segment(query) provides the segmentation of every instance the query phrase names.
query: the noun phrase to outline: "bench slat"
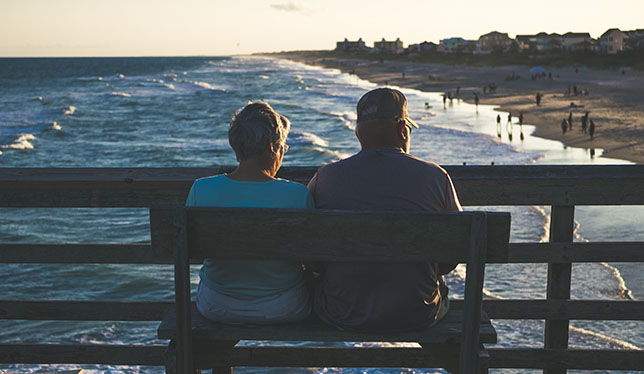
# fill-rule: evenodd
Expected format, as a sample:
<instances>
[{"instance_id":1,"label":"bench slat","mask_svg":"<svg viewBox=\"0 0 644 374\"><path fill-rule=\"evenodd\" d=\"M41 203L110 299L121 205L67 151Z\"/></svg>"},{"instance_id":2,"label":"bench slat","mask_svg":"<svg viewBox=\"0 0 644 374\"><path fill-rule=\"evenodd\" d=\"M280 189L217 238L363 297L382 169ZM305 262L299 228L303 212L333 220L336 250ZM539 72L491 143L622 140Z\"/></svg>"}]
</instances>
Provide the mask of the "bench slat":
<instances>
[{"instance_id":1,"label":"bench slat","mask_svg":"<svg viewBox=\"0 0 644 374\"><path fill-rule=\"evenodd\" d=\"M416 342L438 343L452 340L459 341L462 333L462 309L453 308L439 323L428 329L402 333L364 333L341 331L326 324L313 316L304 321L286 324L266 325L229 325L211 322L200 315L193 305L192 312L192 322L193 338L198 339L231 340L270 340L293 341L366 341L370 342L381 341ZM172 309L158 328L158 339L174 339L176 334L176 314ZM496 343L496 332L486 314L482 312L480 332L480 342L488 344Z\"/></svg>"},{"instance_id":2,"label":"bench slat","mask_svg":"<svg viewBox=\"0 0 644 374\"><path fill-rule=\"evenodd\" d=\"M469 243L469 226L464 225L471 217L464 213L440 214L425 212L391 212L376 214L365 212L323 210L235 208L213 208L207 209L193 208L188 211L189 238L200 238L189 243L192 259L212 258L246 258L267 259L266 248L270 248L270 258L290 260L364 262L365 253L369 253L369 262L406 262L415 261L450 262L466 262ZM488 213L488 251L501 261L507 260L510 219L509 213ZM151 209L150 215L153 247L160 253L171 253L171 230L163 230L171 221L173 209ZM396 242L395 252L387 243ZM347 242L346 237L361 238ZM219 222L213 227L212 221Z\"/></svg>"},{"instance_id":3,"label":"bench slat","mask_svg":"<svg viewBox=\"0 0 644 374\"><path fill-rule=\"evenodd\" d=\"M34 300L0 300L0 319L13 320L83 320L106 321L162 321L169 310L175 308L175 303L168 301L116 301ZM491 319L542 319L599 320L644 320L644 301L575 300L483 300L483 308ZM462 299L452 299L449 306L455 309L462 308Z\"/></svg>"}]
</instances>

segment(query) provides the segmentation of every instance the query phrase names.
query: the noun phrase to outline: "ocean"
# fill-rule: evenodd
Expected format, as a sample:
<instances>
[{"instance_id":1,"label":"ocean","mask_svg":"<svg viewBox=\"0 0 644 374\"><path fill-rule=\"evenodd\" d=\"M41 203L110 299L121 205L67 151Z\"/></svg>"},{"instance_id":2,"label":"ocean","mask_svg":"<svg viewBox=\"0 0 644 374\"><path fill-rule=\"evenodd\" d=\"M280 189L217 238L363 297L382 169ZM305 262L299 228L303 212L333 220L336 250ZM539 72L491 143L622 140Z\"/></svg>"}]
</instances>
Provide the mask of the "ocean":
<instances>
[{"instance_id":1,"label":"ocean","mask_svg":"<svg viewBox=\"0 0 644 374\"><path fill-rule=\"evenodd\" d=\"M68 58L0 59L0 167L203 167L235 164L235 157L227 142L227 128L233 114L250 100L265 100L293 122L288 141L291 147L284 159L284 166L321 165L355 154L360 148L353 132L355 127L355 105L360 96L376 85L341 72L283 60L260 57L179 57L175 58ZM478 106L455 100L444 107L441 95L400 88L407 96L410 115L421 126L412 133L411 154L444 165L621 164L629 162L601 157L602 150L577 149L530 135L534 128L526 123L521 130L517 124L512 126L512 141L505 126L507 113L502 113L502 136L497 138L496 112L492 106ZM79 265L0 265L0 294L2 299L153 300L173 300L172 268L167 266ZM0 242L143 242L150 241L147 209L5 209L0 210ZM0 321L0 342L43 343L163 343L155 339L157 323L112 322ZM572 298L600 300L644 299L644 275L639 264L603 263L573 265ZM640 207L576 207L576 241L644 241L644 209ZM571 321L570 346L580 348L644 349L644 323L633 321ZM546 264L488 265L484 292L488 298L545 298ZM494 207L513 213L512 241L519 242L547 240L549 207ZM543 343L543 321L495 320L501 347L540 347ZM82 367L88 373L162 372L162 368L60 365L58 369ZM462 297L464 268L460 266L447 277L454 296ZM243 368L238 372L335 372L341 369L269 369ZM35 371L44 367L33 365L0 365L0 369ZM346 369L342 372L394 373L400 370L378 369ZM198 267L193 267L193 282L196 289Z\"/></svg>"}]
</instances>

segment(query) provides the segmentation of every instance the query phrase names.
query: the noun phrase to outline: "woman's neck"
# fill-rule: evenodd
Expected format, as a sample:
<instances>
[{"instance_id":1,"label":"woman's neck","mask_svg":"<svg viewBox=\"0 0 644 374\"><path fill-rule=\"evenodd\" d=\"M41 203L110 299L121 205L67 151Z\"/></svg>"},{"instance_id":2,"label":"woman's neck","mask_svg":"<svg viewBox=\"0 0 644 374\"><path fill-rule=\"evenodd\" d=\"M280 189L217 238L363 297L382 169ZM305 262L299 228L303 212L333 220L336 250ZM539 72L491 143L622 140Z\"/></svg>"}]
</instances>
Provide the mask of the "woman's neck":
<instances>
[{"instance_id":1,"label":"woman's neck","mask_svg":"<svg viewBox=\"0 0 644 374\"><path fill-rule=\"evenodd\" d=\"M253 159L249 159L247 160L241 161L236 169L230 173L226 175L231 179L239 181L260 182L270 181L275 179L274 177L275 173L267 167L260 165L260 163Z\"/></svg>"}]
</instances>

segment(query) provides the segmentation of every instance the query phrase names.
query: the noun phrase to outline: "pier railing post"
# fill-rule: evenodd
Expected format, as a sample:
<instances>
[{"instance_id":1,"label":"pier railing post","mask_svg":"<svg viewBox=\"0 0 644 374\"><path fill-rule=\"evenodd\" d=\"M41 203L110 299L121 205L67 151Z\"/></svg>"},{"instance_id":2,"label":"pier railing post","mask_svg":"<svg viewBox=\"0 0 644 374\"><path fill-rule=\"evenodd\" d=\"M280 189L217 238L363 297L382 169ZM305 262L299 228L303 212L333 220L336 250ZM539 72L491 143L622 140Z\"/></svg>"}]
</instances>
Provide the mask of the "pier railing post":
<instances>
[{"instance_id":1,"label":"pier railing post","mask_svg":"<svg viewBox=\"0 0 644 374\"><path fill-rule=\"evenodd\" d=\"M573 238L574 222L574 206L552 206L551 213L551 218L549 242L572 242ZM557 264L549 263L548 268L547 291L547 299L570 299L571 279L572 264ZM545 348L553 348L566 349L568 346L569 328L569 320L560 320L546 319L545 324L545 340L544 344ZM545 369L543 374L565 374L567 369Z\"/></svg>"}]
</instances>

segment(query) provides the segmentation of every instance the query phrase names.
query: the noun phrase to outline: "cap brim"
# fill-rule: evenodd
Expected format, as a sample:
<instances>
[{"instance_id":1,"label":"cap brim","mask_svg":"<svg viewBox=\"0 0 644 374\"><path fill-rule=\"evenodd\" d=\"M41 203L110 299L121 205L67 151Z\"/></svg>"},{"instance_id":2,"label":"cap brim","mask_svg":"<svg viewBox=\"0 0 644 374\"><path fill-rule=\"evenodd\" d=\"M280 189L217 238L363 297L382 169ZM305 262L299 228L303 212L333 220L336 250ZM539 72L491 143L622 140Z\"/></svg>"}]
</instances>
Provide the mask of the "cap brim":
<instances>
[{"instance_id":1,"label":"cap brim","mask_svg":"<svg viewBox=\"0 0 644 374\"><path fill-rule=\"evenodd\" d=\"M416 127L414 128L419 128L419 126L412 120L408 117L404 118L405 122L411 126Z\"/></svg>"}]
</instances>

